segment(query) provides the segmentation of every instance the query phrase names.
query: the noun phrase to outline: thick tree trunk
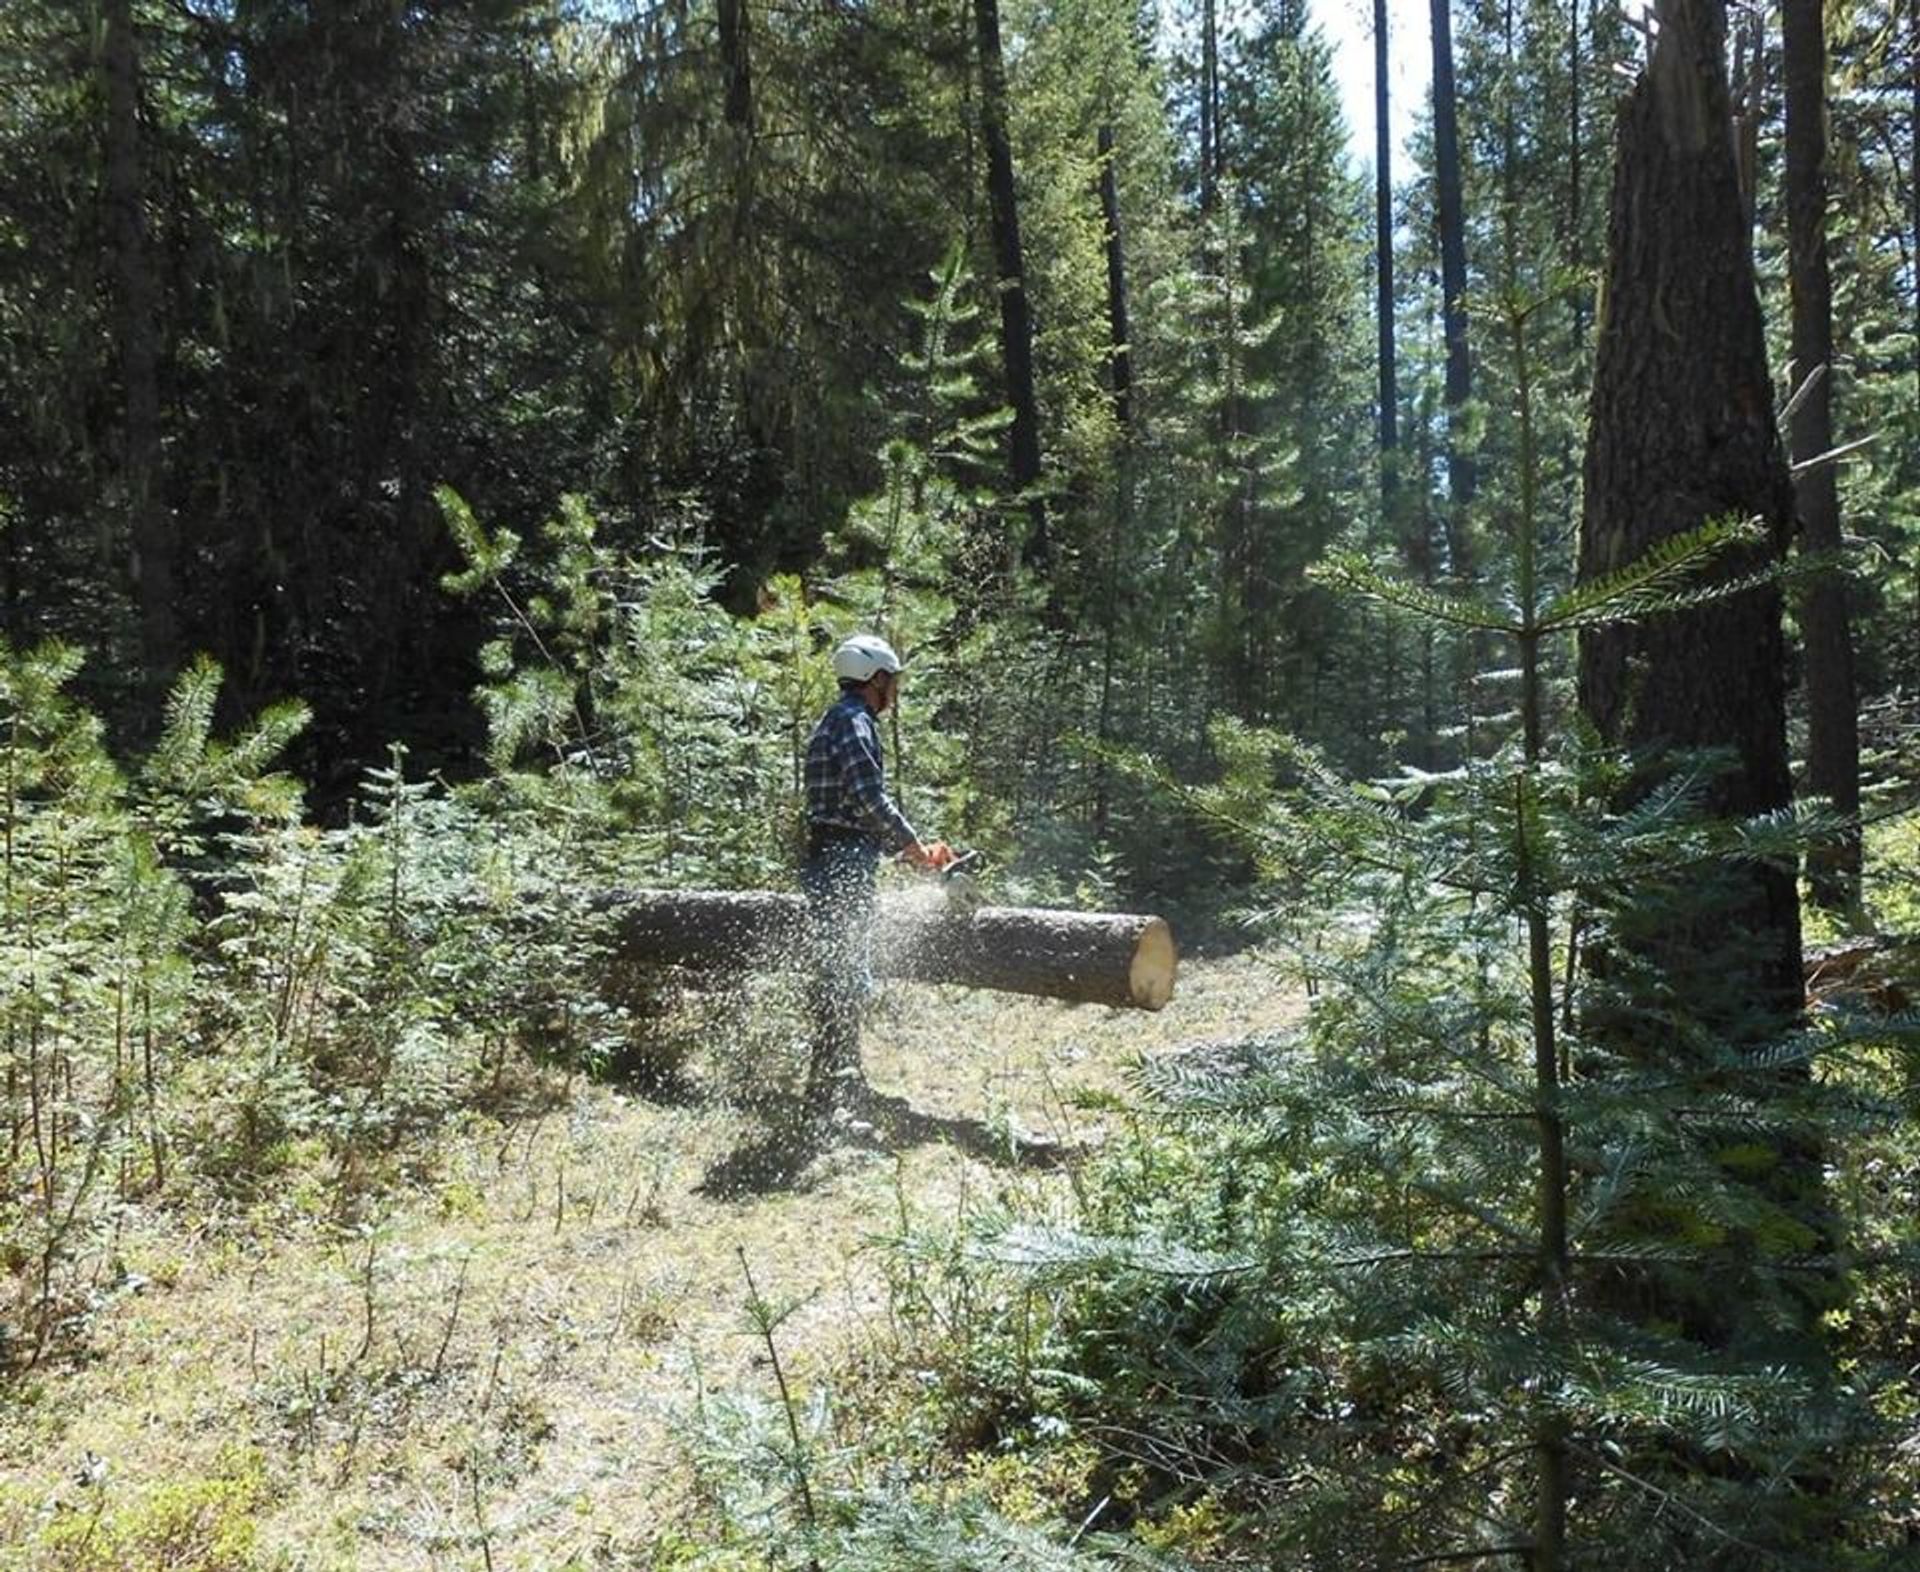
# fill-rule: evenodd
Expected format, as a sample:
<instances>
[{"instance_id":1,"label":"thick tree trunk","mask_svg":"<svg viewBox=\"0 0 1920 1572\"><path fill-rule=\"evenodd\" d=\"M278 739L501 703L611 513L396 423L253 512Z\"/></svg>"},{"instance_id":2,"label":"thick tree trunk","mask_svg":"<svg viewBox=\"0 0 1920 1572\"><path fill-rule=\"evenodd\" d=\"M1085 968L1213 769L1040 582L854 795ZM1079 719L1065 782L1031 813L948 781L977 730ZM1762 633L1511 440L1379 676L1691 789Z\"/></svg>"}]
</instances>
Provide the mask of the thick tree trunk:
<instances>
[{"instance_id":1,"label":"thick tree trunk","mask_svg":"<svg viewBox=\"0 0 1920 1572\"><path fill-rule=\"evenodd\" d=\"M1589 582L1635 561L1668 537L1727 516L1762 521L1768 537L1717 565L1726 577L1762 567L1785 552L1793 494L1775 423L1759 305L1729 126L1722 0L1659 0L1660 29L1648 65L1620 110L1605 280L1586 457L1579 576ZM1729 821L1779 811L1790 803L1781 592L1770 582L1712 604L1583 633L1579 652L1578 701L1603 739L1651 758L1639 788L1650 789L1662 756L1711 750L1731 760L1704 788L1706 812ZM1671 997L1704 1032L1737 1049L1768 1045L1797 1024L1804 1004L1796 873L1789 864L1725 860L1701 867L1686 888L1626 904L1614 919L1615 942L1658 972L1656 1011ZM1796 1335L1764 1307L1775 1285L1745 1275L1771 1252L1738 1229L1711 1277L1624 1264L1603 1290L1623 1314L1677 1325L1705 1344L1751 1351ZM1769 1160L1752 1178L1757 1200L1831 1243L1818 1140L1787 1128L1775 1136ZM1717 1063L1634 1007L1616 1015L1596 999L1586 1030L1665 1074L1713 1077ZM1792 1306L1802 1352L1816 1359L1817 1317L1830 1302L1819 1278L1804 1278ZM1702 1120L1694 1129L1704 1153L1750 1136ZM1588 951L1589 964L1604 971L1608 957ZM1649 1219L1655 1245L1671 1238Z\"/></svg>"},{"instance_id":2,"label":"thick tree trunk","mask_svg":"<svg viewBox=\"0 0 1920 1572\"><path fill-rule=\"evenodd\" d=\"M1786 196L1792 312L1792 356L1796 379L1819 374L1819 380L1791 418L1791 446L1795 459L1809 459L1833 447L1831 403L1832 323L1826 223L1826 52L1822 0L1785 0L1783 13L1786 129ZM1805 647L1808 722L1807 776L1812 790L1856 822L1859 811L1859 739L1846 575L1825 571L1808 586L1800 614ZM1795 489L1805 550L1837 556L1842 544L1836 476L1830 465L1801 475ZM1835 847L1823 848L1809 859L1815 898L1831 909L1846 909L1858 901L1861 869L1860 837L1856 824Z\"/></svg>"},{"instance_id":3,"label":"thick tree trunk","mask_svg":"<svg viewBox=\"0 0 1920 1572\"><path fill-rule=\"evenodd\" d=\"M131 583L139 615L143 679L152 688L165 689L179 660L175 586L176 526L162 493L156 293L148 261L139 107L140 87L139 59L130 0L107 0L104 10L103 66L107 100L106 181L115 286L118 348L123 390L122 483L127 520Z\"/></svg>"},{"instance_id":4,"label":"thick tree trunk","mask_svg":"<svg viewBox=\"0 0 1920 1572\"><path fill-rule=\"evenodd\" d=\"M1008 402L1013 412L1010 434L1010 475L1015 488L1027 492L1032 527L1025 554L1035 565L1045 565L1052 557L1044 505L1036 490L1042 469L1033 356L1033 328L1024 279L1024 260L1008 125L1006 80L997 0L973 0L981 83L980 118L982 140L987 156L987 179L1000 311L1002 352Z\"/></svg>"},{"instance_id":5,"label":"thick tree trunk","mask_svg":"<svg viewBox=\"0 0 1920 1572\"><path fill-rule=\"evenodd\" d=\"M1761 316L1730 139L1722 0L1660 0L1661 29L1650 62L1620 111L1606 278L1586 455L1579 573L1588 581L1628 565L1665 538L1729 515L1763 520L1772 540L1725 570L1750 569L1784 549L1793 510L1790 482L1774 423ZM1737 764L1711 787L1710 811L1736 818L1783 808L1791 796L1784 723L1784 651L1779 590L1769 585L1694 611L1589 631L1579 647L1579 702L1605 739L1636 748L1732 750ZM1798 1014L1801 996L1798 910L1792 870L1752 865L1742 913L1755 947L1747 998L1783 1023Z\"/></svg>"},{"instance_id":6,"label":"thick tree trunk","mask_svg":"<svg viewBox=\"0 0 1920 1572\"><path fill-rule=\"evenodd\" d=\"M1115 143L1112 125L1099 127L1100 189L1104 228L1110 346L1110 376L1116 420L1124 430L1132 424L1132 370L1127 285L1120 210L1115 169Z\"/></svg>"},{"instance_id":7,"label":"thick tree trunk","mask_svg":"<svg viewBox=\"0 0 1920 1572\"><path fill-rule=\"evenodd\" d=\"M1157 917L987 907L971 910L939 899L883 900L873 934L873 965L878 976L1012 992L1127 1008L1159 1010L1172 996L1178 959L1168 925ZM625 891L607 898L606 907L617 914L616 961L623 966L678 966L705 972L806 969L805 904L800 896L766 892L656 891Z\"/></svg>"},{"instance_id":8,"label":"thick tree trunk","mask_svg":"<svg viewBox=\"0 0 1920 1572\"><path fill-rule=\"evenodd\" d=\"M1758 8L1750 11L1743 7L1736 15L1732 76L1730 87L1732 133L1737 182L1750 235L1758 212L1759 138L1767 65L1764 46L1764 24Z\"/></svg>"},{"instance_id":9,"label":"thick tree trunk","mask_svg":"<svg viewBox=\"0 0 1920 1572\"><path fill-rule=\"evenodd\" d=\"M1463 201L1451 33L1450 0L1431 0L1433 75L1434 152L1446 354L1445 394L1448 416L1446 457L1449 499L1447 537L1455 577L1470 578L1474 568L1467 530L1467 511L1476 491L1475 462L1464 446L1464 407L1472 393L1466 302L1467 281Z\"/></svg>"}]
</instances>

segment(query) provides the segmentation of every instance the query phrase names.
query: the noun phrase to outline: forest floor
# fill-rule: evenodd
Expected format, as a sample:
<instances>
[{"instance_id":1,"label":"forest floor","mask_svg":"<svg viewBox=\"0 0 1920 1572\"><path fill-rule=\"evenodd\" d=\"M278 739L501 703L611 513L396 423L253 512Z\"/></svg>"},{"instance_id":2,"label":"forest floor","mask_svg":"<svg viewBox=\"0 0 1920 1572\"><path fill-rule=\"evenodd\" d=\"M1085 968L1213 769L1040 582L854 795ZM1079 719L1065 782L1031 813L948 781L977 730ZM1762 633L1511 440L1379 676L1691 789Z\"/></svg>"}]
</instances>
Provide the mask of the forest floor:
<instances>
[{"instance_id":1,"label":"forest floor","mask_svg":"<svg viewBox=\"0 0 1920 1572\"><path fill-rule=\"evenodd\" d=\"M797 1307L776 1332L783 1371L804 1388L889 1337L884 1238L910 1219L951 1222L971 1205L1058 1200L1072 1163L1031 1159L1099 1141L1104 1118L1077 1094L1117 1090L1140 1056L1283 1025L1301 1009L1265 960L1251 954L1185 965L1174 1003L1155 1016L940 989L893 987L880 998L866 1031L866 1066L881 1099L870 1130L815 1157L798 1159L747 1089L793 1082L799 1061L791 1002L778 994L709 1011L688 1066L687 1095L659 1100L578 1079L510 1115L469 1119L344 1218L330 1176L318 1172L215 1222L174 1212L129 1213L115 1242L121 1290L92 1327L86 1360L46 1372L0 1422L0 1567L105 1565L169 1534L199 1535L216 1553L165 1565L490 1569L651 1564L646 1546L684 1508L691 1482L686 1426L702 1392L771 1391L764 1345L749 1326L747 1269L765 1301ZM223 1561L214 1542L229 1527L253 1548ZM97 1553L52 1560L47 1547L92 1541Z\"/></svg>"}]
</instances>

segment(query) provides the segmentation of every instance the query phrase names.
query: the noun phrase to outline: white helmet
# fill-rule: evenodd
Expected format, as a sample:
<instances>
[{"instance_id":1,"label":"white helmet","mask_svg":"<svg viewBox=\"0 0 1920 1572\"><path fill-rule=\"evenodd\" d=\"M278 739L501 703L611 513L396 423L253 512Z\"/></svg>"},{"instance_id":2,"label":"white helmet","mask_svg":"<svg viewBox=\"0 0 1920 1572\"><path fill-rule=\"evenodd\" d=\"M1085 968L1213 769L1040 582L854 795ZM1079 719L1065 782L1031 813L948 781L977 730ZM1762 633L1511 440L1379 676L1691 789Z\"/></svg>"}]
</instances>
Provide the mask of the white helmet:
<instances>
[{"instance_id":1,"label":"white helmet","mask_svg":"<svg viewBox=\"0 0 1920 1572\"><path fill-rule=\"evenodd\" d=\"M848 638L837 647L832 657L832 667L837 677L844 681L864 684L878 672L898 673L902 668L902 662L888 643L879 637L868 634L858 634Z\"/></svg>"}]
</instances>

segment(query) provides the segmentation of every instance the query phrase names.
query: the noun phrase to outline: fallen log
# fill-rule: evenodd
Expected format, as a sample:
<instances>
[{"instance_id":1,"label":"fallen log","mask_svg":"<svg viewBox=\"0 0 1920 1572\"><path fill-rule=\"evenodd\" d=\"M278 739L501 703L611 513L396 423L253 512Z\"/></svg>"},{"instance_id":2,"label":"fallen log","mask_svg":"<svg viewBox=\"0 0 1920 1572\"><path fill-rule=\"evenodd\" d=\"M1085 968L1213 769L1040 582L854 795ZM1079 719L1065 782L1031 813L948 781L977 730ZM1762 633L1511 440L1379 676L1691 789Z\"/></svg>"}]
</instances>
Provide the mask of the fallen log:
<instances>
[{"instance_id":1,"label":"fallen log","mask_svg":"<svg viewBox=\"0 0 1920 1572\"><path fill-rule=\"evenodd\" d=\"M1888 1015L1908 1010L1915 992L1920 992L1920 938L1898 934L1853 937L1836 943L1807 949L1802 960L1808 1003L1816 1007L1846 1007Z\"/></svg>"},{"instance_id":2,"label":"fallen log","mask_svg":"<svg viewBox=\"0 0 1920 1572\"><path fill-rule=\"evenodd\" d=\"M1147 915L1082 913L1011 907L964 908L941 900L908 896L882 900L872 931L872 960L876 976L956 985L1128 1008L1160 1010L1173 995L1178 953L1165 920ZM700 971L804 970L808 963L804 900L781 893L637 890L614 893L603 904L615 917L614 960L623 967L674 966Z\"/></svg>"}]
</instances>

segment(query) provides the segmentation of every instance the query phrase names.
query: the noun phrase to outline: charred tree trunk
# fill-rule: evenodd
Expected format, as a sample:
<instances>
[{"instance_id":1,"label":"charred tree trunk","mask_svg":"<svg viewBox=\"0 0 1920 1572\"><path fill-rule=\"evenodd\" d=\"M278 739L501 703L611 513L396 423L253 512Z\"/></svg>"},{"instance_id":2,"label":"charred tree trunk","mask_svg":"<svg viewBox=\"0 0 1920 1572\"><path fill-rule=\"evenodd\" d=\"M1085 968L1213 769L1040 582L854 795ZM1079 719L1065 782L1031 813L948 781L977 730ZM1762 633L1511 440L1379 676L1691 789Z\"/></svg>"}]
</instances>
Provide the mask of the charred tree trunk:
<instances>
[{"instance_id":1,"label":"charred tree trunk","mask_svg":"<svg viewBox=\"0 0 1920 1572\"><path fill-rule=\"evenodd\" d=\"M1737 179L1750 237L1758 211L1759 138L1766 71L1763 19L1758 9L1741 8L1735 23L1731 92L1731 123Z\"/></svg>"},{"instance_id":2,"label":"charred tree trunk","mask_svg":"<svg viewBox=\"0 0 1920 1572\"><path fill-rule=\"evenodd\" d=\"M1792 357L1796 378L1819 377L1791 419L1793 457L1805 461L1833 448L1831 295L1826 228L1826 51L1822 0L1785 0L1783 13L1786 129L1786 196L1792 312ZM1846 575L1836 569L1821 572L1807 587L1800 617L1805 645L1808 726L1807 777L1812 789L1855 823L1836 846L1821 849L1809 859L1815 899L1830 909L1843 910L1858 902L1861 871L1858 725ZM1795 488L1805 550L1837 556L1842 545L1836 475L1827 464L1800 476Z\"/></svg>"},{"instance_id":3,"label":"charred tree trunk","mask_svg":"<svg viewBox=\"0 0 1920 1572\"><path fill-rule=\"evenodd\" d=\"M1024 279L1024 260L1008 125L1006 80L997 0L973 0L980 74L980 128L986 156L989 204L995 255L1003 358L1008 402L1013 412L1010 434L1010 475L1015 488L1027 494L1031 528L1026 550L1027 560L1037 566L1046 566L1051 557L1046 511L1037 489L1042 468L1033 356L1033 328Z\"/></svg>"},{"instance_id":4,"label":"charred tree trunk","mask_svg":"<svg viewBox=\"0 0 1920 1572\"><path fill-rule=\"evenodd\" d=\"M130 0L107 0L104 10L103 66L107 105L105 160L123 407L121 482L127 521L130 579L139 617L143 680L149 688L164 690L179 659L175 587L177 531L162 490L156 292L148 258L140 110L140 65Z\"/></svg>"},{"instance_id":5,"label":"charred tree trunk","mask_svg":"<svg viewBox=\"0 0 1920 1572\"><path fill-rule=\"evenodd\" d=\"M873 932L873 964L878 976L995 990L1126 1008L1158 1010L1172 997L1178 958L1167 923L1156 917L988 907L970 910L943 901L882 901ZM633 891L611 896L605 905L617 916L615 959L620 966L676 966L703 972L806 969L805 905L801 897L767 892Z\"/></svg>"},{"instance_id":6,"label":"charred tree trunk","mask_svg":"<svg viewBox=\"0 0 1920 1572\"><path fill-rule=\"evenodd\" d=\"M1474 567L1467 529L1467 511L1476 490L1475 462L1465 446L1464 408L1472 393L1466 301L1467 282L1463 200L1451 33L1450 0L1431 0L1433 75L1434 154L1446 356L1445 394L1448 416L1446 457L1449 499L1447 537L1455 578L1470 579Z\"/></svg>"},{"instance_id":7,"label":"charred tree trunk","mask_svg":"<svg viewBox=\"0 0 1920 1572\"><path fill-rule=\"evenodd\" d=\"M1727 516L1761 521L1767 536L1716 566L1727 577L1762 567L1785 552L1792 514L1792 487L1774 421L1761 317L1730 132L1722 0L1659 0L1660 29L1648 65L1620 109L1605 281L1585 466L1579 575L1588 582L1632 563L1668 537ZM1729 821L1772 812L1789 805L1781 592L1770 582L1704 606L1584 632L1579 649L1578 702L1605 741L1655 757L1713 749L1732 761L1705 786L1705 811ZM1661 997L1681 1001L1691 1021L1734 1048L1759 1047L1795 1026L1802 1008L1801 941L1794 868L1750 859L1709 864L1665 907L1639 897L1615 915L1617 942L1657 970ZM1674 1322L1702 1341L1728 1347L1788 1335L1757 1308L1764 1292L1740 1288L1745 1262L1765 1251L1735 1239L1704 1293L1699 1275L1624 1266L1610 1289L1623 1313ZM1780 1134L1771 1163L1753 1182L1761 1198L1825 1237L1819 1151L1810 1135ZM1712 1073L1683 1036L1645 1025L1636 1009L1614 1015L1597 1004L1586 1028L1622 1053L1686 1076ZM1811 1337L1821 1289L1810 1279L1795 1312ZM1675 764L1652 763L1641 776L1642 791ZM1703 1143L1722 1138L1703 1123Z\"/></svg>"},{"instance_id":8,"label":"charred tree trunk","mask_svg":"<svg viewBox=\"0 0 1920 1572\"><path fill-rule=\"evenodd\" d=\"M1730 140L1721 0L1661 0L1661 30L1649 65L1621 110L1609 232L1605 314L1598 343L1586 458L1579 573L1588 581L1625 566L1668 537L1730 515L1763 520L1772 538L1762 557L1784 550L1792 514L1791 486L1774 423L1761 317ZM1733 750L1738 765L1712 788L1712 811L1732 818L1784 808L1791 795L1784 726L1784 648L1779 590L1768 585L1695 611L1590 631L1581 637L1579 703L1607 740L1632 747ZM1798 916L1792 871L1754 866L1746 912L1758 947L1751 983L1781 1022L1797 1014L1801 997Z\"/></svg>"},{"instance_id":9,"label":"charred tree trunk","mask_svg":"<svg viewBox=\"0 0 1920 1572\"><path fill-rule=\"evenodd\" d=\"M1127 287L1120 209L1115 168L1115 143L1112 125L1102 125L1097 133L1100 164L1099 188L1103 214L1110 341L1109 361L1115 416L1123 431L1132 424L1132 372Z\"/></svg>"}]
</instances>

